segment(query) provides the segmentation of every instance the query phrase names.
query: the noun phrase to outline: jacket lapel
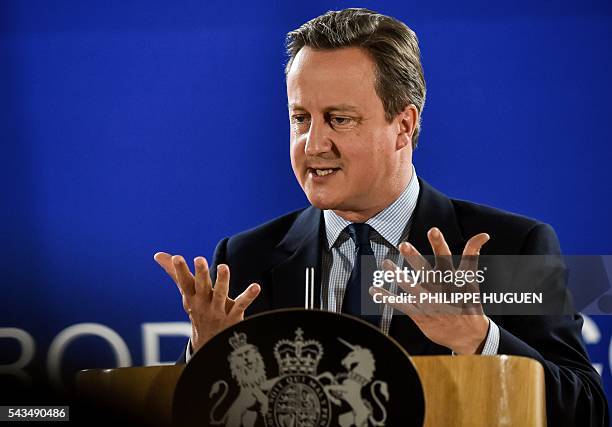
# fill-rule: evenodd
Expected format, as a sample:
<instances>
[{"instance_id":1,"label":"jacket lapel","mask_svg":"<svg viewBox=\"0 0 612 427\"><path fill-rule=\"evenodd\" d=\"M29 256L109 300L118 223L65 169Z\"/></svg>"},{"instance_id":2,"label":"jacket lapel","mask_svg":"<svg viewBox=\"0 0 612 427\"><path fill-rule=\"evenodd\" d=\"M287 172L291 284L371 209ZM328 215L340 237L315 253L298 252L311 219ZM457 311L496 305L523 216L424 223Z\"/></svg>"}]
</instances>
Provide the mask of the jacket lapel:
<instances>
[{"instance_id":1,"label":"jacket lapel","mask_svg":"<svg viewBox=\"0 0 612 427\"><path fill-rule=\"evenodd\" d=\"M310 267L315 267L314 300L315 307L320 307L320 282L321 272L320 268L321 248L322 214L320 210L312 206L302 211L284 238L275 249L273 261L275 265L270 271L272 286L272 307L304 307L305 299L305 268Z\"/></svg>"},{"instance_id":2,"label":"jacket lapel","mask_svg":"<svg viewBox=\"0 0 612 427\"><path fill-rule=\"evenodd\" d=\"M432 255L433 251L427 238L427 232L433 227L438 227L443 234L453 255L461 255L465 241L458 223L455 210L449 198L436 190L426 182L419 178L420 188L419 196L413 217L412 225L409 234L409 241L424 255Z\"/></svg>"}]
</instances>

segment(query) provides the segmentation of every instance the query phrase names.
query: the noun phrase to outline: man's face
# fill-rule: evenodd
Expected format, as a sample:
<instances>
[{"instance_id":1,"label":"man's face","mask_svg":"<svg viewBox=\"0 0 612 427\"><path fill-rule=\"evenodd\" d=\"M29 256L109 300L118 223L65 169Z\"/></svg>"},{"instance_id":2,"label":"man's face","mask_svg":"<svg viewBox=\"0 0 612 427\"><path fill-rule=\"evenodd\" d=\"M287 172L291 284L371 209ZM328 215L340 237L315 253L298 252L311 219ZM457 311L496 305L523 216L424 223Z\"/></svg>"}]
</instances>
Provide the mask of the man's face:
<instances>
[{"instance_id":1,"label":"man's face","mask_svg":"<svg viewBox=\"0 0 612 427\"><path fill-rule=\"evenodd\" d=\"M287 75L287 88L291 133L291 160L294 173L311 204L321 209L330 209L355 213L368 211L377 212L389 204L401 191L406 183L405 177L410 175L411 154L410 139L403 130L401 114L390 123L386 120L383 105L375 90L375 63L362 49L355 47L333 50L314 50L305 46L296 56Z\"/></svg>"}]
</instances>

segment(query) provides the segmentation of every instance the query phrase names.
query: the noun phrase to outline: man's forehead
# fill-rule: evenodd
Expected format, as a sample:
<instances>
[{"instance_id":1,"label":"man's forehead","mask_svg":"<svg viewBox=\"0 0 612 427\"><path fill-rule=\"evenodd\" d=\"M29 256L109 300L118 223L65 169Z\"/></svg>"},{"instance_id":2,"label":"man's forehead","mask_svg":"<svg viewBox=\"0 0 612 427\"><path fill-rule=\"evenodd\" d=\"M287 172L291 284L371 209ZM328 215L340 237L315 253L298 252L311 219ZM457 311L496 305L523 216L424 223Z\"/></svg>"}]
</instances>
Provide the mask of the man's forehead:
<instances>
[{"instance_id":1,"label":"man's forehead","mask_svg":"<svg viewBox=\"0 0 612 427\"><path fill-rule=\"evenodd\" d=\"M373 98L378 98L375 89L375 65L371 58L363 49L355 47L330 50L315 50L306 46L297 55L287 75L287 96L289 111L296 111L304 110L312 112L316 111L327 112L335 111L364 113L371 106Z\"/></svg>"},{"instance_id":2,"label":"man's forehead","mask_svg":"<svg viewBox=\"0 0 612 427\"><path fill-rule=\"evenodd\" d=\"M296 55L286 76L288 89L297 86L303 87L340 86L352 86L356 84L361 85L375 80L376 67L374 62L371 58L363 49L354 47L330 50L315 50L306 46Z\"/></svg>"},{"instance_id":3,"label":"man's forehead","mask_svg":"<svg viewBox=\"0 0 612 427\"><path fill-rule=\"evenodd\" d=\"M305 66L311 65L316 68L326 65L338 65L345 68L347 65L358 66L369 69L373 68L374 62L366 50L360 47L354 46L331 49L316 49L306 46L299 50L293 59L292 64L288 72L297 71L301 70Z\"/></svg>"}]
</instances>

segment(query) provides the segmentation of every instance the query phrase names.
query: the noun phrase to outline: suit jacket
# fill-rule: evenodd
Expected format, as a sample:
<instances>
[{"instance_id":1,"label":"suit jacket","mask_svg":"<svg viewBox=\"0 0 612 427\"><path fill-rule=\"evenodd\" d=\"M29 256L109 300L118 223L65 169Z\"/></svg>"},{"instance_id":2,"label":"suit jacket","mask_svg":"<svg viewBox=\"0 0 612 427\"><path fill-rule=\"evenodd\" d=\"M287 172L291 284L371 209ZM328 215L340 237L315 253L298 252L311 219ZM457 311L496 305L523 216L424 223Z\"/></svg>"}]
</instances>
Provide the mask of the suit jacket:
<instances>
[{"instance_id":1,"label":"suit jacket","mask_svg":"<svg viewBox=\"0 0 612 427\"><path fill-rule=\"evenodd\" d=\"M229 264L231 270L230 295L237 296L252 282L261 284L262 292L249 308L247 315L278 308L303 307L305 298L304 271L306 267L320 267L324 228L322 211L313 206L287 214L253 229L222 240L217 246L211 269L212 277L216 277L216 266L221 263ZM608 426L607 404L599 376L591 365L581 338L582 317L578 314L567 316L490 316L500 328L499 354L526 356L537 360L545 367L547 415L550 426L577 425ZM482 249L481 254L530 254L539 255L561 253L554 230L549 225L524 217L468 202L450 199L420 179L420 192L410 232L410 242L423 254L433 254L425 233L434 225L442 231L453 254L461 254L467 239L481 232L488 232L493 237ZM450 350L434 343L425 337L408 316L393 316L390 333L411 355L450 354ZM320 301L320 268L316 268L315 302Z\"/></svg>"}]
</instances>

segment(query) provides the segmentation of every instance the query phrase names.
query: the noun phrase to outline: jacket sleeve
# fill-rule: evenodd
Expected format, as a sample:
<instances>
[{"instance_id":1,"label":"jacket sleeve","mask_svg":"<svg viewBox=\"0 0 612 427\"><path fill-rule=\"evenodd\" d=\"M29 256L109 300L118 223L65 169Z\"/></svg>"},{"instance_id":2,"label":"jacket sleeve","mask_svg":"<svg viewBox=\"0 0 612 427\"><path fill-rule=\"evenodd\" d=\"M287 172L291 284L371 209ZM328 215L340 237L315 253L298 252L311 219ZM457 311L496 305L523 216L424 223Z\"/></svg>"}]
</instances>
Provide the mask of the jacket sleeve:
<instances>
[{"instance_id":1,"label":"jacket sleeve","mask_svg":"<svg viewBox=\"0 0 612 427\"><path fill-rule=\"evenodd\" d=\"M526 356L539 361L544 367L546 387L546 401L548 426L609 426L608 406L599 375L592 366L586 351L581 335L583 320L579 313L572 315L545 315L503 316L499 319L500 335L499 354ZM529 233L521 252L526 255L539 255L560 254L559 244L553 229L546 224L537 224ZM565 280L563 276L558 280Z\"/></svg>"},{"instance_id":2,"label":"jacket sleeve","mask_svg":"<svg viewBox=\"0 0 612 427\"><path fill-rule=\"evenodd\" d=\"M216 276L217 267L218 265L226 262L226 255L228 238L223 238L217 245L215 249L213 257L212 262L209 269L211 278L214 284ZM190 339L185 346L181 354L177 360L175 364L185 364L187 361L187 354L192 354L191 341L190 343Z\"/></svg>"}]
</instances>

